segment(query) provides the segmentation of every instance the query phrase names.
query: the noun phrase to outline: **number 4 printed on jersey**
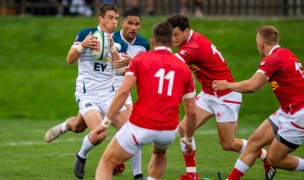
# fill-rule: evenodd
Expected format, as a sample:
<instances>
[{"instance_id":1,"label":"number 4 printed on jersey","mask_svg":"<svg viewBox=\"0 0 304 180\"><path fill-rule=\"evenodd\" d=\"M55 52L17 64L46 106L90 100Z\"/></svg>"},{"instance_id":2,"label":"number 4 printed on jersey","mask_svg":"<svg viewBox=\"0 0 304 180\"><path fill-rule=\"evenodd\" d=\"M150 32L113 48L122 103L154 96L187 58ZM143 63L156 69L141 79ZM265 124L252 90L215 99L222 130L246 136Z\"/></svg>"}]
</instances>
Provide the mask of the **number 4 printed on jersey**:
<instances>
[{"instance_id":1,"label":"number 4 printed on jersey","mask_svg":"<svg viewBox=\"0 0 304 180\"><path fill-rule=\"evenodd\" d=\"M218 54L222 61L224 62L225 61L221 54L221 53L216 47L216 45L215 47L212 43L211 48L213 52L213 54Z\"/></svg>"},{"instance_id":2,"label":"number 4 printed on jersey","mask_svg":"<svg viewBox=\"0 0 304 180\"><path fill-rule=\"evenodd\" d=\"M304 79L304 70L301 64L302 63L296 62L295 61L295 66L297 72L298 70Z\"/></svg>"},{"instance_id":3,"label":"number 4 printed on jersey","mask_svg":"<svg viewBox=\"0 0 304 180\"><path fill-rule=\"evenodd\" d=\"M170 96L172 95L173 84L174 80L175 72L171 70L172 71L169 71L166 75L165 73L165 69L161 68L155 73L154 77L159 78L158 90L158 94L162 94L163 92L163 88L164 80L168 80L169 82L168 86L167 95Z\"/></svg>"}]
</instances>

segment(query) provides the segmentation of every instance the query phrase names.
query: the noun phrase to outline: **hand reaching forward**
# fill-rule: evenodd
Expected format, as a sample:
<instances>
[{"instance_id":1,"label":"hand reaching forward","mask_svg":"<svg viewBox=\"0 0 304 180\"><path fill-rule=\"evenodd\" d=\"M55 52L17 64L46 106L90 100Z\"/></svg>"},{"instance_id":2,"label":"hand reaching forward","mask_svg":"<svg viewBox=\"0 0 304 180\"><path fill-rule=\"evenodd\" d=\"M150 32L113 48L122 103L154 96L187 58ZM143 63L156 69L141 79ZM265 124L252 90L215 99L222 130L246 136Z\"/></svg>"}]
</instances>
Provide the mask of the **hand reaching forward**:
<instances>
[{"instance_id":1,"label":"hand reaching forward","mask_svg":"<svg viewBox=\"0 0 304 180\"><path fill-rule=\"evenodd\" d=\"M214 90L215 91L221 91L226 90L230 87L227 86L229 86L229 82L228 82L225 80L214 80L212 83L212 87Z\"/></svg>"}]
</instances>

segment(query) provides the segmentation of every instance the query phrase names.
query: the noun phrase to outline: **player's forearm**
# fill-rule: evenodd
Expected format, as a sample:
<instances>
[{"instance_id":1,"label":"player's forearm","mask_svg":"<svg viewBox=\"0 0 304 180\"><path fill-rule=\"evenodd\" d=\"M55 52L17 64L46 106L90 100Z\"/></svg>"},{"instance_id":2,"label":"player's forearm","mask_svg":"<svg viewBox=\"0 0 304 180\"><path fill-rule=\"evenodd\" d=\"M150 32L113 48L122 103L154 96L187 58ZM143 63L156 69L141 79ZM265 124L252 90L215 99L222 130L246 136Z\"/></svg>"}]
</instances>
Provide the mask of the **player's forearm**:
<instances>
[{"instance_id":1,"label":"player's forearm","mask_svg":"<svg viewBox=\"0 0 304 180\"><path fill-rule=\"evenodd\" d=\"M69 52L68 53L67 58L66 60L68 64L72 64L76 62L76 60L77 62L81 54L76 48L71 48Z\"/></svg>"},{"instance_id":2,"label":"player's forearm","mask_svg":"<svg viewBox=\"0 0 304 180\"><path fill-rule=\"evenodd\" d=\"M244 80L246 81L237 82L229 83L228 88L229 90L238 92L243 93L249 93L256 92L257 90L250 80Z\"/></svg>"},{"instance_id":3,"label":"player's forearm","mask_svg":"<svg viewBox=\"0 0 304 180\"><path fill-rule=\"evenodd\" d=\"M120 92L118 91L113 99L108 111L106 115L109 119L113 120L115 115L117 114L124 105L129 95L129 93Z\"/></svg>"},{"instance_id":4,"label":"player's forearm","mask_svg":"<svg viewBox=\"0 0 304 180\"><path fill-rule=\"evenodd\" d=\"M196 113L196 106L194 97L189 99L185 99L184 102L186 117L187 120L186 125L186 137L193 137L196 127L197 116Z\"/></svg>"}]
</instances>

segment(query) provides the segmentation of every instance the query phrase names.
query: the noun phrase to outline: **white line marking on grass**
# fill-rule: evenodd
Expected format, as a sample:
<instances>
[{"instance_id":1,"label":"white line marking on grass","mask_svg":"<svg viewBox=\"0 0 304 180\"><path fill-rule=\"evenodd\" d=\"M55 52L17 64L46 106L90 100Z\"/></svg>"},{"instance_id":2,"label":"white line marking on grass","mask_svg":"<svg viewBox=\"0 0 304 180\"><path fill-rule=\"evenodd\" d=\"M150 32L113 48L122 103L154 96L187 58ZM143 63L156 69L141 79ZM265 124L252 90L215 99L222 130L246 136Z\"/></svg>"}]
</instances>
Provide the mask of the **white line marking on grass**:
<instances>
[{"instance_id":1,"label":"white line marking on grass","mask_svg":"<svg viewBox=\"0 0 304 180\"><path fill-rule=\"evenodd\" d=\"M43 141L24 141L22 142L9 142L0 144L0 146L22 146L35 145L50 144ZM71 138L69 139L57 141L52 142L52 144L64 142L72 142L81 141L81 139Z\"/></svg>"}]
</instances>

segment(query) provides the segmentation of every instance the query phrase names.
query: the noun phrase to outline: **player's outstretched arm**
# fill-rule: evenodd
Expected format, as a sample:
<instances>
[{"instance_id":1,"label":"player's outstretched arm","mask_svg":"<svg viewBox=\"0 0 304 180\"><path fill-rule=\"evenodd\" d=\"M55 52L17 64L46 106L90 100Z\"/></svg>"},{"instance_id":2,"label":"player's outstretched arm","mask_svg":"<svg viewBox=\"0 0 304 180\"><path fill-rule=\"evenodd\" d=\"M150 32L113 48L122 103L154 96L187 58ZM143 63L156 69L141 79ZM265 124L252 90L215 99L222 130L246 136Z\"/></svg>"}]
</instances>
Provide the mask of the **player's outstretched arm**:
<instances>
[{"instance_id":1,"label":"player's outstretched arm","mask_svg":"<svg viewBox=\"0 0 304 180\"><path fill-rule=\"evenodd\" d=\"M212 88L216 91L230 90L242 93L252 93L258 91L268 80L267 76L264 73L258 72L254 74L250 79L238 82L228 82L225 80L214 80L212 84Z\"/></svg>"}]
</instances>

